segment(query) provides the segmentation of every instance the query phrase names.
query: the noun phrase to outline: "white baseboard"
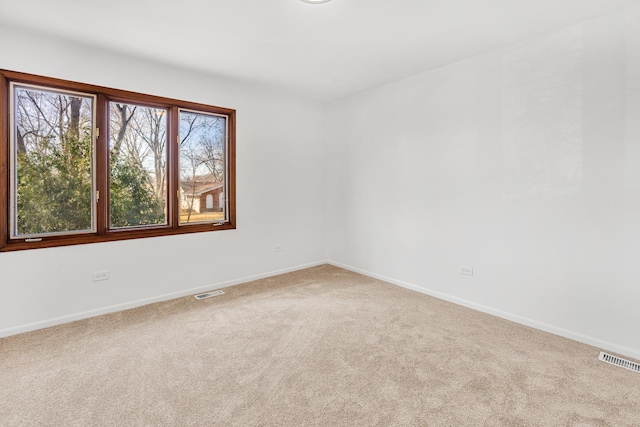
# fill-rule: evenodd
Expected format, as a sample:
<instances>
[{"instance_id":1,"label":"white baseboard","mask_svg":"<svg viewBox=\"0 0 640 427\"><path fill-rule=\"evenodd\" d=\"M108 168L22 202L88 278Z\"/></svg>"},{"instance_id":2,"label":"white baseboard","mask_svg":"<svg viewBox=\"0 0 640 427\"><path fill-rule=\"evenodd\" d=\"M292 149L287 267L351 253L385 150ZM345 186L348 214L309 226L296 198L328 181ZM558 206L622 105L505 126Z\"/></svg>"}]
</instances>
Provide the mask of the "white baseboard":
<instances>
[{"instance_id":1,"label":"white baseboard","mask_svg":"<svg viewBox=\"0 0 640 427\"><path fill-rule=\"evenodd\" d=\"M537 321L482 305L466 300L371 272L334 261L328 260L323 260L310 263L218 283L198 287L130 302L31 323L15 327L0 330L0 338L10 336L93 317L187 296L211 290L224 288L264 278L275 276L324 264L328 264L351 271L440 299L540 330L625 356L640 360L640 351L560 328Z\"/></svg>"},{"instance_id":2,"label":"white baseboard","mask_svg":"<svg viewBox=\"0 0 640 427\"><path fill-rule=\"evenodd\" d=\"M387 282L398 286L412 290L446 301L492 315L546 332L576 341L625 356L640 360L640 351L567 330L517 315L492 308L446 294L428 289L405 282L397 280L348 265L329 260L328 263L334 266Z\"/></svg>"},{"instance_id":3,"label":"white baseboard","mask_svg":"<svg viewBox=\"0 0 640 427\"><path fill-rule=\"evenodd\" d=\"M134 308L155 303L174 299L196 294L211 290L220 289L256 280L279 275L312 267L327 264L327 260L323 260L288 268L282 269L223 282L198 287L152 297L130 302L119 304L59 317L49 319L15 327L0 330L0 338L19 334L93 317Z\"/></svg>"}]
</instances>

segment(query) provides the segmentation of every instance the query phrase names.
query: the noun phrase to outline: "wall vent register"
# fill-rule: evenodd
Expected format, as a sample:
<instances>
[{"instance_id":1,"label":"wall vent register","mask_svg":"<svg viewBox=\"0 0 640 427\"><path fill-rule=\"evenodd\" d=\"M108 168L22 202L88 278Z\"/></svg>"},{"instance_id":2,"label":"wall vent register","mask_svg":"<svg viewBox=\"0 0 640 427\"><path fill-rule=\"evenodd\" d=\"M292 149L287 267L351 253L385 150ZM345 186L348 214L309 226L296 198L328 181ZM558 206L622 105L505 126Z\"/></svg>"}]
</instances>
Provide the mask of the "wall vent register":
<instances>
[{"instance_id":1,"label":"wall vent register","mask_svg":"<svg viewBox=\"0 0 640 427\"><path fill-rule=\"evenodd\" d=\"M632 371L640 373L640 364L635 362L634 362L611 355L601 351L599 358L601 361L621 367Z\"/></svg>"}]
</instances>

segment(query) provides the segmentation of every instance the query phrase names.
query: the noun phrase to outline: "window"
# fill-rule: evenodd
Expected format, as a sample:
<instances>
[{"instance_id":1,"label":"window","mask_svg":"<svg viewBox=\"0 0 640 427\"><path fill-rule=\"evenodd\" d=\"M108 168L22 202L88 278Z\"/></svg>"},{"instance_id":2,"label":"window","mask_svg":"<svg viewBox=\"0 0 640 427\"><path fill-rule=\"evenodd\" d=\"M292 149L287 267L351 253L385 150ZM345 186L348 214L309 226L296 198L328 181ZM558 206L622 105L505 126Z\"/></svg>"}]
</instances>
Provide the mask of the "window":
<instances>
[{"instance_id":1,"label":"window","mask_svg":"<svg viewBox=\"0 0 640 427\"><path fill-rule=\"evenodd\" d=\"M167 123L168 110L164 108L151 107L111 101L109 105L109 228L121 228L162 224L167 224L167 169L166 165L168 144Z\"/></svg>"},{"instance_id":2,"label":"window","mask_svg":"<svg viewBox=\"0 0 640 427\"><path fill-rule=\"evenodd\" d=\"M94 195L95 191L93 143L95 124L95 95L56 90L11 82L10 87L11 146L10 159L10 225L12 238L27 239L54 235L83 233L95 231Z\"/></svg>"},{"instance_id":3,"label":"window","mask_svg":"<svg viewBox=\"0 0 640 427\"><path fill-rule=\"evenodd\" d=\"M209 212L209 205L213 208L213 192L220 193L223 189L223 178L225 174L225 144L227 129L226 117L212 114L206 114L194 111L179 110L180 124L180 188L184 195L180 218L180 224L189 224L224 220L225 208L221 205L221 212ZM202 203L203 195L206 202Z\"/></svg>"},{"instance_id":4,"label":"window","mask_svg":"<svg viewBox=\"0 0 640 427\"><path fill-rule=\"evenodd\" d=\"M0 71L0 97L3 107L0 112L0 250L4 251L218 230L235 228L235 114L234 110L7 71Z\"/></svg>"}]
</instances>

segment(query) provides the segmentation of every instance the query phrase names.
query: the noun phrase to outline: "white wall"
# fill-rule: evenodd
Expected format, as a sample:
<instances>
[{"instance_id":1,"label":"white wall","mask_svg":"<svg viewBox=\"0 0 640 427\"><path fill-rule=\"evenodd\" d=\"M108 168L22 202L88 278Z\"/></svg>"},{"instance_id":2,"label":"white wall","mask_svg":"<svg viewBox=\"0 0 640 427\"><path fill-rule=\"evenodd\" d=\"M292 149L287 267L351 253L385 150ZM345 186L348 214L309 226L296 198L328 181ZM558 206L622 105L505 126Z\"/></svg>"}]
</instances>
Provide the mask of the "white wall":
<instances>
[{"instance_id":1,"label":"white wall","mask_svg":"<svg viewBox=\"0 0 640 427\"><path fill-rule=\"evenodd\" d=\"M78 81L121 89L233 108L237 111L237 230L5 253L0 253L0 336L151 301L160 296L184 294L190 290L241 281L245 278L295 268L325 260L324 223L324 177L323 148L320 139L323 109L319 105L270 90L227 79L220 79L94 49L7 27L0 27L0 68ZM91 271L110 270L112 279L105 282L91 283ZM273 245L282 245L282 252L273 253ZM210 54L215 55L215 44Z\"/></svg>"},{"instance_id":2,"label":"white wall","mask_svg":"<svg viewBox=\"0 0 640 427\"><path fill-rule=\"evenodd\" d=\"M326 130L327 156L328 258L337 264L477 308L634 357L640 357L640 117L640 8L635 6L573 27L340 100L330 105ZM459 275L461 265L475 268L474 277Z\"/></svg>"}]
</instances>

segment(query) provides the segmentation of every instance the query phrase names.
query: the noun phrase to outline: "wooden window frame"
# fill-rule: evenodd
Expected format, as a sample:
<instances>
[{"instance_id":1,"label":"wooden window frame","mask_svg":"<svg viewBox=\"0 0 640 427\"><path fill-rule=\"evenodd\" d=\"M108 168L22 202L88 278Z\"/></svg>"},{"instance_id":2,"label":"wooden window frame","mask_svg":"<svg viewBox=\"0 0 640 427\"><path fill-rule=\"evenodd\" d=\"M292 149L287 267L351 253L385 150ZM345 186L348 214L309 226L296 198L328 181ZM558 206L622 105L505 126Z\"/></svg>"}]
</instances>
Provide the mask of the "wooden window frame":
<instances>
[{"instance_id":1,"label":"wooden window frame","mask_svg":"<svg viewBox=\"0 0 640 427\"><path fill-rule=\"evenodd\" d=\"M235 229L236 225L236 110L133 92L0 69L0 252L103 242ZM10 203L10 135L9 86L10 82L29 84L55 89L87 93L97 96L96 109L96 127L100 129L100 133L95 143L95 173L96 187L100 197L95 207L96 223L96 232L90 233L41 237L40 241L28 242L23 239L12 239L9 227L9 219L12 214ZM116 101L168 109L167 127L168 143L167 158L167 224L112 229L108 229L109 201L108 197L109 161L109 130L108 114L110 101ZM227 116L226 167L225 183L228 202L227 218L225 222L184 224L179 225L180 201L178 197L179 167L179 109L184 109Z\"/></svg>"}]
</instances>

